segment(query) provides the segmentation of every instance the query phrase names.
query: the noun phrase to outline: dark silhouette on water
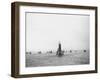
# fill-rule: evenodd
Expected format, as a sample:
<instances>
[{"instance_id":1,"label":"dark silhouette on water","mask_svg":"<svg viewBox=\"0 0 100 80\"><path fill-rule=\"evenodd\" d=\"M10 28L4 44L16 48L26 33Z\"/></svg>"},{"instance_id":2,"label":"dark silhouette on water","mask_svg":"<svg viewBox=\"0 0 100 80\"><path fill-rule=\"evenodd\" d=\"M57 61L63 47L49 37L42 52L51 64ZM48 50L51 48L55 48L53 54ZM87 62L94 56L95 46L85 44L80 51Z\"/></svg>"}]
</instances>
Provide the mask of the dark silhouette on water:
<instances>
[{"instance_id":1,"label":"dark silhouette on water","mask_svg":"<svg viewBox=\"0 0 100 80\"><path fill-rule=\"evenodd\" d=\"M56 56L57 55L60 57L65 54L62 53L64 53L61 48L61 43L59 43L57 52Z\"/></svg>"}]
</instances>

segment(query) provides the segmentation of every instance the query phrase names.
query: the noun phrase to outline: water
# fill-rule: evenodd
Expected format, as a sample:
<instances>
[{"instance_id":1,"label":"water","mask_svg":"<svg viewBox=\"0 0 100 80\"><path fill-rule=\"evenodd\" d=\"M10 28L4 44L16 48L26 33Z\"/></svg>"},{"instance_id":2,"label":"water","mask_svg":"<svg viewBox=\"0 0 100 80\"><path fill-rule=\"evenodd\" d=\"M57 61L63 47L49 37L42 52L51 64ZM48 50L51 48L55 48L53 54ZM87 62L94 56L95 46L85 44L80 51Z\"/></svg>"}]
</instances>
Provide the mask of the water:
<instances>
[{"instance_id":1,"label":"water","mask_svg":"<svg viewBox=\"0 0 100 80\"><path fill-rule=\"evenodd\" d=\"M76 65L89 64L89 52L83 52L79 53L64 53L64 55L60 57L56 55L56 53L41 54L26 54L26 67L38 67L42 66L40 67L45 66L56 66L71 65Z\"/></svg>"}]
</instances>

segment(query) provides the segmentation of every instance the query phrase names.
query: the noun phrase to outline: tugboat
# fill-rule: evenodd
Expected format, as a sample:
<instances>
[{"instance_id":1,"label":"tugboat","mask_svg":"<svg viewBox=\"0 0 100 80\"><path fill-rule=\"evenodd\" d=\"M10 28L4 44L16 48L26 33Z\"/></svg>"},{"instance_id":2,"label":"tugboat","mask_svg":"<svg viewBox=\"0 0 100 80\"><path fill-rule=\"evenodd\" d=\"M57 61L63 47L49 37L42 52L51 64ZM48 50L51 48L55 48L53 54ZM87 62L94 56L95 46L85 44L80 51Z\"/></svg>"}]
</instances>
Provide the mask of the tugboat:
<instances>
[{"instance_id":1,"label":"tugboat","mask_svg":"<svg viewBox=\"0 0 100 80\"><path fill-rule=\"evenodd\" d=\"M56 55L60 57L64 55L64 53L61 48L61 43L59 41L57 53Z\"/></svg>"}]
</instances>

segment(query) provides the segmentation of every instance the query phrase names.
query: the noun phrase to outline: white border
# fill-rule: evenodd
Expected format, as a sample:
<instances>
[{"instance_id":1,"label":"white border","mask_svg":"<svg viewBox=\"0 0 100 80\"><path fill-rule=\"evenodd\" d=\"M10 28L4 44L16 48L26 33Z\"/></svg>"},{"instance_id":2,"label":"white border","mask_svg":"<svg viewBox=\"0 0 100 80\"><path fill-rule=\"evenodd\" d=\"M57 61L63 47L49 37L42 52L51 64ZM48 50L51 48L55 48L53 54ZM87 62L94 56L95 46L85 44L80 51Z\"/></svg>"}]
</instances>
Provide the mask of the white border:
<instances>
[{"instance_id":1,"label":"white border","mask_svg":"<svg viewBox=\"0 0 100 80\"><path fill-rule=\"evenodd\" d=\"M20 31L20 52L19 50L20 54L19 52L20 59L20 63L19 61L20 67L20 72L18 73L23 74L31 74L46 73L61 72L67 72L78 71L82 71L95 70L95 12L94 10L78 9L73 9L69 8L71 9L66 8L68 9L63 8L59 8L45 7L39 7L33 6L35 7L29 6L20 6L20 27L19 25ZM67 13L72 14L81 14L90 15L90 56L91 54L90 59L90 64L88 65L71 65L65 66L49 67L40 67L26 68L25 65L25 12L41 12L56 13L65 13L69 14Z\"/></svg>"}]
</instances>

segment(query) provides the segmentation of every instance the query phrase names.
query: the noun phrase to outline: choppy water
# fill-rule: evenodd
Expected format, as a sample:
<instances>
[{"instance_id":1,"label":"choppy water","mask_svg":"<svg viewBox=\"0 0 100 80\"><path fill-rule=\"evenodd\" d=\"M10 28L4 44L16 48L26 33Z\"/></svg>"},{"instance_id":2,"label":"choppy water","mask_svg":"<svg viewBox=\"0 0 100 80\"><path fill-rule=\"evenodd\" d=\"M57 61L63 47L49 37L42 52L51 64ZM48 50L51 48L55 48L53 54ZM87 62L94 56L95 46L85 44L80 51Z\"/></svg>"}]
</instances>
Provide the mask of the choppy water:
<instances>
[{"instance_id":1,"label":"choppy water","mask_svg":"<svg viewBox=\"0 0 100 80\"><path fill-rule=\"evenodd\" d=\"M50 53L46 54L26 54L26 67L37 67L42 66L40 67L45 66L55 66L70 65L77 65L81 64L79 65L85 64L89 64L89 52L83 52L81 53L66 53L61 57L59 57L55 54L57 53L48 54Z\"/></svg>"}]
</instances>

